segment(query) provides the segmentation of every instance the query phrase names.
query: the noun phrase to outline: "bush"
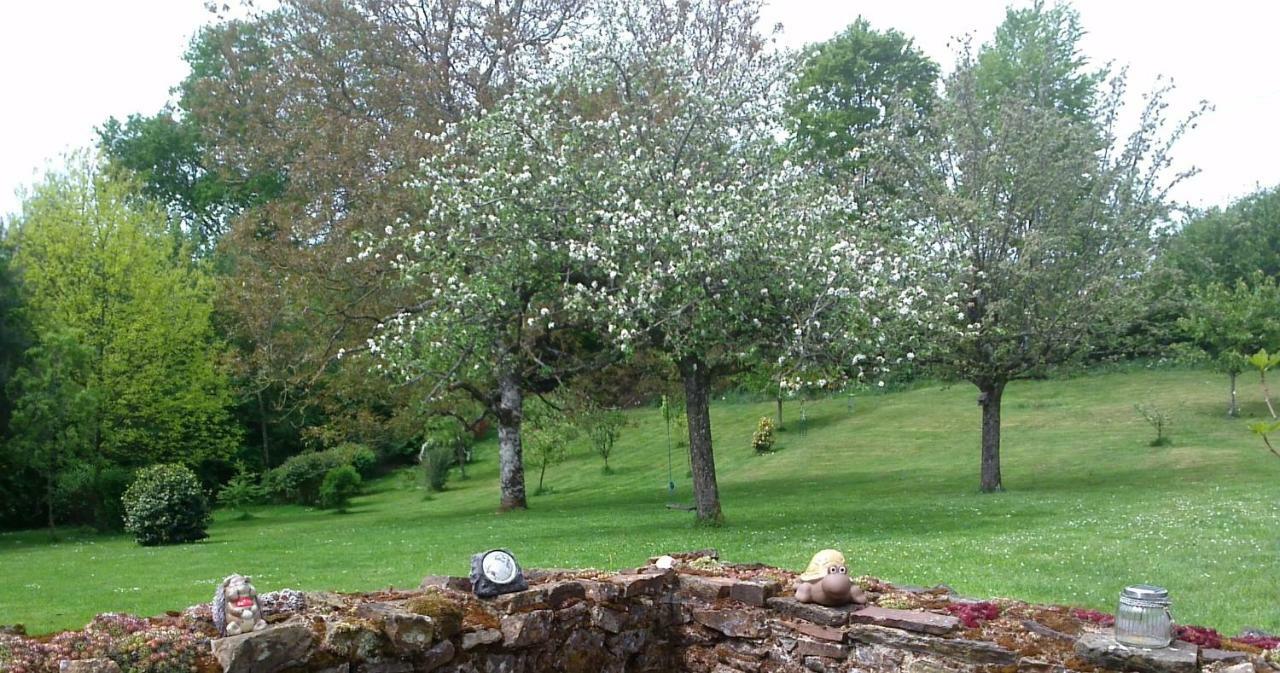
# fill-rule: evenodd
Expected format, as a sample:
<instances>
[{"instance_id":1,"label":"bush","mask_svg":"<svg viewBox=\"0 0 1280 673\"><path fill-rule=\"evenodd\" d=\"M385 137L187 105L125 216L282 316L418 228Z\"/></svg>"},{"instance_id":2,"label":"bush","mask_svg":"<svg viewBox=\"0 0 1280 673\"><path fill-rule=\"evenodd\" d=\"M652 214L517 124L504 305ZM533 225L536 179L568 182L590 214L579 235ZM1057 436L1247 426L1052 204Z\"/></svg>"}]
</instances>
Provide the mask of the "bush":
<instances>
[{"instance_id":1,"label":"bush","mask_svg":"<svg viewBox=\"0 0 1280 673\"><path fill-rule=\"evenodd\" d=\"M603 471L606 475L611 472L608 462L616 442L626 424L626 417L622 412L616 409L602 407L593 400L588 399L580 403L580 410L578 414L578 424L588 437L593 449L603 460Z\"/></svg>"},{"instance_id":2,"label":"bush","mask_svg":"<svg viewBox=\"0 0 1280 673\"><path fill-rule=\"evenodd\" d=\"M207 537L205 530L210 520L210 510L197 478L188 467L177 464L158 464L140 470L134 481L126 490L122 499L125 511L124 517L126 530L134 535L140 545L153 545L194 541Z\"/></svg>"},{"instance_id":3,"label":"bush","mask_svg":"<svg viewBox=\"0 0 1280 673\"><path fill-rule=\"evenodd\" d=\"M1155 438L1149 442L1149 446L1160 447L1171 445L1172 441L1169 435L1169 428L1172 423L1173 415L1169 410L1152 403L1153 404L1135 404L1135 409L1142 418L1152 427L1156 434Z\"/></svg>"},{"instance_id":4,"label":"bush","mask_svg":"<svg viewBox=\"0 0 1280 673\"><path fill-rule=\"evenodd\" d=\"M55 495L60 522L90 525L100 532L116 532L124 530L124 514L122 496L134 478L133 470L112 465L97 466L81 462L59 475Z\"/></svg>"},{"instance_id":5,"label":"bush","mask_svg":"<svg viewBox=\"0 0 1280 673\"><path fill-rule=\"evenodd\" d=\"M330 470L326 473L319 492L320 506L329 509L345 510L350 498L358 493L362 482L362 478L354 466L345 465Z\"/></svg>"},{"instance_id":6,"label":"bush","mask_svg":"<svg viewBox=\"0 0 1280 673\"><path fill-rule=\"evenodd\" d=\"M372 477L378 463L378 456L373 450L362 444L348 442L339 445L329 450L337 455L344 464L350 465L355 468L362 478Z\"/></svg>"},{"instance_id":7,"label":"bush","mask_svg":"<svg viewBox=\"0 0 1280 673\"><path fill-rule=\"evenodd\" d=\"M761 454L766 453L772 450L774 443L774 438L775 426L773 420L769 417L761 417L758 423L757 429L753 435L752 440L752 446L757 454Z\"/></svg>"},{"instance_id":8,"label":"bush","mask_svg":"<svg viewBox=\"0 0 1280 673\"><path fill-rule=\"evenodd\" d=\"M269 472L266 480L268 490L280 500L306 505L315 505L320 503L320 491L325 477L330 470L345 466L351 466L367 476L377 464L376 453L361 444L346 443L324 451L299 454L290 458Z\"/></svg>"},{"instance_id":9,"label":"bush","mask_svg":"<svg viewBox=\"0 0 1280 673\"><path fill-rule=\"evenodd\" d=\"M249 518L248 506L259 503L266 495L265 488L258 484L255 476L245 472L241 472L231 479L218 493L218 499L220 504L239 511L242 519Z\"/></svg>"},{"instance_id":10,"label":"bush","mask_svg":"<svg viewBox=\"0 0 1280 673\"><path fill-rule=\"evenodd\" d=\"M449 472L457 458L455 448L449 445L429 444L423 449L421 456L423 473L429 490L437 492L444 491L449 476Z\"/></svg>"}]
</instances>

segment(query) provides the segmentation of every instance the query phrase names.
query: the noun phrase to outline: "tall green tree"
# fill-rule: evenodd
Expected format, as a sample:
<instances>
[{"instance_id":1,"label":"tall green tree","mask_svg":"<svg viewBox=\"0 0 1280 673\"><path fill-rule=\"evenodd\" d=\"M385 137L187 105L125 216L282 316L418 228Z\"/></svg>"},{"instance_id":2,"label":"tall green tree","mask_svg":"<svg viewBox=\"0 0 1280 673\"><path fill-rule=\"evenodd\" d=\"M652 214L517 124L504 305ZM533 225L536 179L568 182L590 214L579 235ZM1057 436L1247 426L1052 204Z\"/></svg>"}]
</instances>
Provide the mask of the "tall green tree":
<instances>
[{"instance_id":1,"label":"tall green tree","mask_svg":"<svg viewBox=\"0 0 1280 673\"><path fill-rule=\"evenodd\" d=\"M990 42L983 44L978 53L975 74L975 93L994 121L999 119L1001 102L1006 99L1028 103L1040 109L1052 110L1073 121L1088 123L1095 119L1095 107L1100 101L1100 87L1107 77L1107 68L1091 69L1087 58L1080 50L1079 44L1085 33L1078 12L1066 1L1047 6L1044 0L1037 0L1029 7L1007 9L1005 18Z\"/></svg>"},{"instance_id":2,"label":"tall green tree","mask_svg":"<svg viewBox=\"0 0 1280 673\"><path fill-rule=\"evenodd\" d=\"M233 22L234 30L219 24L204 27L194 36L185 56L191 72L173 91L178 100L153 115L132 114L122 121L112 116L97 129L100 150L114 168L136 174L144 194L163 206L176 228L190 238L193 251L200 256L212 256L221 238L229 231L232 218L247 208L270 201L284 192L285 174L270 167L247 172L218 159L214 153L209 129L202 125L200 115L211 103L198 84L202 79L229 77L233 67L223 51L235 48L239 58L234 66L244 70L265 60L264 46L255 23ZM238 115L220 121L225 125L237 124Z\"/></svg>"},{"instance_id":3,"label":"tall green tree","mask_svg":"<svg viewBox=\"0 0 1280 673\"><path fill-rule=\"evenodd\" d=\"M41 342L27 352L27 362L14 376L10 388L17 402L13 415L13 434L7 452L14 467L23 468L40 477L44 487L41 497L50 534L55 533L60 484L65 475L84 464L96 462L93 449L96 420L101 397L92 386L91 353L82 342L82 334L70 329L54 329L43 334Z\"/></svg>"},{"instance_id":4,"label":"tall green tree","mask_svg":"<svg viewBox=\"0 0 1280 673\"><path fill-rule=\"evenodd\" d=\"M913 44L912 39L895 30L878 31L860 17L842 32L826 41L807 46L801 54L800 73L792 84L787 106L788 126L794 142L805 156L844 174L855 173L855 177L870 178L864 173L877 163L877 135L873 132L888 125L895 109L906 106L916 115L926 115L935 102L940 67Z\"/></svg>"},{"instance_id":5,"label":"tall green tree","mask_svg":"<svg viewBox=\"0 0 1280 673\"><path fill-rule=\"evenodd\" d=\"M1271 187L1245 197L1224 208L1213 208L1188 220L1183 227L1170 237L1163 258L1166 263L1183 274L1182 282L1202 286L1218 283L1231 288L1240 280L1253 284L1256 273L1271 278L1280 278L1280 187Z\"/></svg>"},{"instance_id":6,"label":"tall green tree","mask_svg":"<svg viewBox=\"0 0 1280 673\"><path fill-rule=\"evenodd\" d=\"M914 169L908 174L924 249L931 252L937 278L946 279L933 295L941 300L930 362L945 375L974 383L982 410L981 491L1003 490L1000 460L1002 395L1008 382L1079 360L1101 341L1114 338L1138 310L1134 292L1153 252L1152 229L1168 216L1167 190L1184 175L1168 175L1170 145L1187 127L1185 122L1166 131L1164 90L1151 95L1132 136L1118 140L1114 126L1120 110L1123 81L1114 81L1104 97L1094 90L1095 79L1077 53L1078 28L1067 9L1044 10L1040 4L1028 13L1011 12L995 41L974 56L970 48L962 49L928 131L903 150Z\"/></svg>"},{"instance_id":7,"label":"tall green tree","mask_svg":"<svg viewBox=\"0 0 1280 673\"><path fill-rule=\"evenodd\" d=\"M23 308L19 280L11 264L12 247L0 228L0 442L7 433L12 403L7 391L9 381L22 363L22 357L30 344L30 330Z\"/></svg>"},{"instance_id":8,"label":"tall green tree","mask_svg":"<svg viewBox=\"0 0 1280 673\"><path fill-rule=\"evenodd\" d=\"M25 362L25 355L31 344L30 329L22 303L19 279L11 263L12 246L0 221L0 528L39 524L41 512L38 507L40 500L39 476L28 470L17 447L10 446L10 421L13 409L15 392L10 385L13 378Z\"/></svg>"},{"instance_id":9,"label":"tall green tree","mask_svg":"<svg viewBox=\"0 0 1280 673\"><path fill-rule=\"evenodd\" d=\"M20 273L36 340L42 344L52 335L74 330L88 354L89 375L85 385L98 399L91 435L93 456L115 465L139 466L160 462L183 462L198 468L213 468L235 456L240 436L228 413L231 389L219 362L222 351L211 330L212 284L209 277L172 235L163 212L136 192L133 184L110 177L84 155L71 158L63 172L49 173L25 201L15 224L15 267Z\"/></svg>"}]
</instances>

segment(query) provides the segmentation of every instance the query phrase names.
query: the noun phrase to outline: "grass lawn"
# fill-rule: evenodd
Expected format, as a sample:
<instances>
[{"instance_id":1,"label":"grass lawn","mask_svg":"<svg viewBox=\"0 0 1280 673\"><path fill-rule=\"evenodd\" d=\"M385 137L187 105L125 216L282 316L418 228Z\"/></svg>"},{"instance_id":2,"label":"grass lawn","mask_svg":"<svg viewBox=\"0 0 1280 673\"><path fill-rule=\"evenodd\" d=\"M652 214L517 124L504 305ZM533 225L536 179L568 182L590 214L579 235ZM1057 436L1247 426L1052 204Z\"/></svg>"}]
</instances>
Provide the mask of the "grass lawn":
<instances>
[{"instance_id":1,"label":"grass lawn","mask_svg":"<svg viewBox=\"0 0 1280 673\"><path fill-rule=\"evenodd\" d=\"M771 403L720 403L713 407L717 468L728 525L713 529L694 526L691 513L668 510L666 433L657 409L638 411L611 459L615 473L602 476L598 457L579 446L567 463L550 468L547 479L554 492L531 498L531 511L496 515L496 445L481 445L467 480L454 481L447 492L427 498L404 472L374 481L346 514L286 506L260 507L249 521L220 510L204 543L143 549L126 537L69 534L55 544L41 531L0 534L0 623L24 622L33 633L80 626L98 611L152 614L210 599L216 581L233 571L252 575L261 592L280 588L356 590L415 586L423 574L466 574L471 553L495 546L511 547L526 567L625 567L665 551L716 546L726 560L803 568L814 551L827 546L845 550L852 572L913 584L947 583L966 596L1007 596L1110 610L1125 583L1153 582L1170 588L1178 622L1209 625L1232 635L1247 625L1280 632L1280 502L1280 465L1245 428L1247 419L1225 419L1226 377L1204 371L1135 371L1011 385L1004 397L1004 494L977 493L979 411L972 386L938 387L858 398L852 414L845 398L807 404L808 432L800 436L797 403L787 404L788 424L773 455L753 456L748 446L757 418L772 412ZM1153 432L1133 411L1135 402L1153 402L1174 410L1173 446L1149 448ZM1256 385L1242 377L1245 418L1263 413ZM676 448L676 500L690 501L687 465ZM530 492L537 484L537 472L529 469Z\"/></svg>"}]
</instances>

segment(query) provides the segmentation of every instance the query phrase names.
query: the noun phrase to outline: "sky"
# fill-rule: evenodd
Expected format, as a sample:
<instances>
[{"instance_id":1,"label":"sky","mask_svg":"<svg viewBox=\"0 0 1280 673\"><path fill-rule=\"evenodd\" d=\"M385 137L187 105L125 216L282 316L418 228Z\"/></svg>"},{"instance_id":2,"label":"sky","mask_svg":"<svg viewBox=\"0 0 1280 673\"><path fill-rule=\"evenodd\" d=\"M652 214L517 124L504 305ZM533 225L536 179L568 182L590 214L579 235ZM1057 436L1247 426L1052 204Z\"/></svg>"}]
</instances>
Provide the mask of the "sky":
<instances>
[{"instance_id":1,"label":"sky","mask_svg":"<svg viewBox=\"0 0 1280 673\"><path fill-rule=\"evenodd\" d=\"M170 99L169 90L187 74L182 55L196 29L211 19L201 0L0 0L0 216L21 208L15 190L35 182L45 169L58 166L62 154L94 143L94 128L112 116L157 112ZM1177 84L1172 109L1179 114L1191 111L1202 98L1216 107L1174 150L1181 168L1195 166L1202 172L1180 186L1173 196L1196 206L1223 205L1260 187L1280 185L1280 134L1274 129L1280 105L1280 78L1273 72L1280 63L1280 40L1274 40L1274 27L1280 24L1280 3L1238 0L1207 2L1138 0L1076 0L1087 33L1081 48L1094 62L1128 66L1133 104L1163 76ZM971 33L978 43L989 39L1002 19L1008 0L770 0L762 16L768 24L783 23L782 44L796 47L833 36L861 14L877 29L896 28L949 70L954 37Z\"/></svg>"}]
</instances>

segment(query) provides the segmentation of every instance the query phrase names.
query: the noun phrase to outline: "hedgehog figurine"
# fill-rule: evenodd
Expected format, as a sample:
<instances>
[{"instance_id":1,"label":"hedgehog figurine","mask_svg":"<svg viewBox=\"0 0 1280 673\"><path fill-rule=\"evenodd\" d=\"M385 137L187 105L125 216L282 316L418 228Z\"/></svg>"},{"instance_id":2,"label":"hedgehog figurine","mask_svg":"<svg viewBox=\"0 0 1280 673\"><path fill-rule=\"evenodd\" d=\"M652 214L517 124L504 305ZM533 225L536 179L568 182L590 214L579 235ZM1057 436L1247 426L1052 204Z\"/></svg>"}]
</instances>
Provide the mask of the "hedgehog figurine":
<instances>
[{"instance_id":1,"label":"hedgehog figurine","mask_svg":"<svg viewBox=\"0 0 1280 673\"><path fill-rule=\"evenodd\" d=\"M866 595L859 586L850 579L843 554L837 550L826 549L815 554L805 571L800 575L796 584L795 599L802 603L812 603L828 606L840 606L856 603L862 604L867 602Z\"/></svg>"},{"instance_id":2,"label":"hedgehog figurine","mask_svg":"<svg viewBox=\"0 0 1280 673\"><path fill-rule=\"evenodd\" d=\"M250 577L234 574L223 580L216 591L212 607L214 624L221 636L235 635L264 629L268 626L262 616L262 608Z\"/></svg>"}]
</instances>

